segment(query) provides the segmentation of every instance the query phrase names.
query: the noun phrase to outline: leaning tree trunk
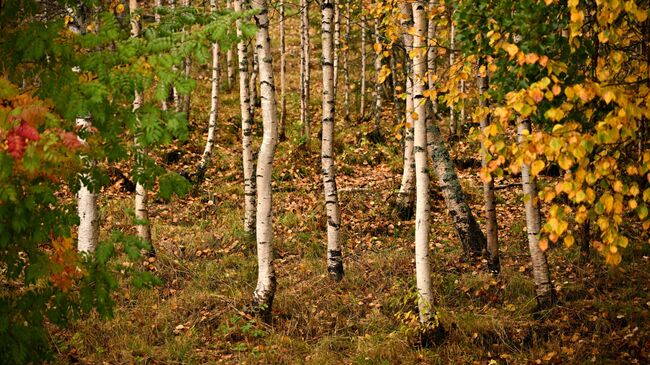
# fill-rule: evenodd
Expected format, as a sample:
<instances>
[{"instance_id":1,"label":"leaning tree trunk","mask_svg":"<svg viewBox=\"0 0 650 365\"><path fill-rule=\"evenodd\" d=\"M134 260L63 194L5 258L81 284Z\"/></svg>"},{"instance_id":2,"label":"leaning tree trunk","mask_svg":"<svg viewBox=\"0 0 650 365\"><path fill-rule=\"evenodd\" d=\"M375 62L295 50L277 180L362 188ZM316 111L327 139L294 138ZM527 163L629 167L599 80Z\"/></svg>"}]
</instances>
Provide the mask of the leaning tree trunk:
<instances>
[{"instance_id":1,"label":"leaning tree trunk","mask_svg":"<svg viewBox=\"0 0 650 365\"><path fill-rule=\"evenodd\" d=\"M555 293L551 282L549 270L545 253L539 246L539 239L541 224L541 220L535 180L530 174L530 167L528 163L523 162L521 171L522 181L522 187L524 195L524 201L529 249L533 268L533 275L536 289L538 308L546 308L552 306L555 300ZM524 120L517 125L517 134L519 145L524 144L527 136L530 132L530 121Z\"/></svg>"},{"instance_id":2,"label":"leaning tree trunk","mask_svg":"<svg viewBox=\"0 0 650 365\"><path fill-rule=\"evenodd\" d=\"M256 209L256 197L255 164L252 143L252 131L253 119L249 89L249 80L247 55L248 55L246 42L243 38L243 33L241 29L241 20L236 20L238 41L237 45L238 57L240 104L240 109L242 124L242 140L243 162L244 188L244 231L250 234L255 233L256 219L255 221ZM233 0L234 11L238 12L242 11L242 0Z\"/></svg>"},{"instance_id":3,"label":"leaning tree trunk","mask_svg":"<svg viewBox=\"0 0 650 365\"><path fill-rule=\"evenodd\" d=\"M276 280L273 261L272 192L272 171L275 149L277 141L277 118L273 72L271 45L269 33L269 21L266 0L253 0L252 7L260 12L255 16L255 21L258 26L258 30L256 34L256 45L259 64L259 69L261 104L261 112L263 123L263 137L258 157L257 170L257 225L258 281L253 297L254 306L266 319L270 319L273 299L276 287Z\"/></svg>"},{"instance_id":4,"label":"leaning tree trunk","mask_svg":"<svg viewBox=\"0 0 650 365\"><path fill-rule=\"evenodd\" d=\"M280 0L279 7L280 5L279 14L280 52L280 109L279 132L279 140L284 141L286 138L285 132L286 124L286 87L285 83L286 79L285 75L286 71L286 57L285 52L286 52L285 29L285 5L284 0Z\"/></svg>"},{"instance_id":5,"label":"leaning tree trunk","mask_svg":"<svg viewBox=\"0 0 650 365\"><path fill-rule=\"evenodd\" d=\"M468 253L475 256L481 256L486 247L486 239L474 217L461 187L459 179L445 143L443 139L440 131L436 123L433 121L429 127L431 132L429 135L434 139L431 145L433 166L435 171L438 185L441 189L443 194L448 212L452 219L463 249Z\"/></svg>"},{"instance_id":6,"label":"leaning tree trunk","mask_svg":"<svg viewBox=\"0 0 650 365\"><path fill-rule=\"evenodd\" d=\"M360 44L361 52L361 69L360 92L360 100L359 119L363 119L365 116L365 103L366 81L366 25L367 23L363 14L361 16L361 46ZM363 12L363 8L360 10Z\"/></svg>"},{"instance_id":7,"label":"leaning tree trunk","mask_svg":"<svg viewBox=\"0 0 650 365\"><path fill-rule=\"evenodd\" d=\"M416 279L418 294L418 303L420 322L431 334L441 335L443 330L433 306L434 304L429 253L430 208L428 191L429 181L427 166L426 133L426 117L424 92L426 76L426 53L414 52L412 61L413 65L413 98L414 110L417 115L414 128L414 144L416 171L416 191L415 248ZM412 4L415 32L413 39L413 49L420 49L427 46L427 36L426 29L427 19L424 5L422 1L417 1Z\"/></svg>"},{"instance_id":8,"label":"leaning tree trunk","mask_svg":"<svg viewBox=\"0 0 650 365\"><path fill-rule=\"evenodd\" d=\"M488 269L495 275L499 273L500 269L498 231L497 217L496 212L496 203L494 187L494 181L491 177L490 180L483 183L484 206L486 217L487 258L488 262ZM478 87L480 95L479 104L480 108L489 108L489 104L487 98L487 93L489 85L489 81L486 70L486 76L479 75L479 83ZM481 162L483 170L487 168L487 152L485 142L481 139ZM480 124L481 129L484 133L490 124L490 114L488 113L481 119ZM485 138L485 132L482 137Z\"/></svg>"},{"instance_id":9,"label":"leaning tree trunk","mask_svg":"<svg viewBox=\"0 0 650 365\"><path fill-rule=\"evenodd\" d=\"M212 44L212 68L211 91L211 107L209 116L208 131L208 135L205 147L197 170L197 181L200 182L203 180L207 167L211 158L214 144L218 107L219 91L219 44L216 42ZM216 0L210 0L211 12L216 11Z\"/></svg>"},{"instance_id":10,"label":"leaning tree trunk","mask_svg":"<svg viewBox=\"0 0 650 365\"><path fill-rule=\"evenodd\" d=\"M413 36L407 32L413 25L412 10L411 5L405 2L400 4L400 18L402 34L402 39L404 44L406 57L405 61L406 67L405 88L406 100L404 144L404 159L401 183L397 198L397 209L399 216L403 219L411 219L413 213L413 209L415 194L415 170L413 130L412 68L413 63L410 57L413 41Z\"/></svg>"},{"instance_id":11,"label":"leaning tree trunk","mask_svg":"<svg viewBox=\"0 0 650 365\"><path fill-rule=\"evenodd\" d=\"M301 78L300 91L301 95L300 114L300 120L303 130L303 135L305 139L305 144L309 149L311 130L311 125L309 109L310 88L309 47L310 49L309 28L309 12L310 0L301 0L301 55L300 72Z\"/></svg>"},{"instance_id":12,"label":"leaning tree trunk","mask_svg":"<svg viewBox=\"0 0 650 365\"><path fill-rule=\"evenodd\" d=\"M77 193L77 203L79 220L78 233L78 251L90 253L94 252L99 240L99 213L97 201L98 194L88 188L84 182L85 179L90 179L90 175L84 175L80 180L80 187ZM76 126L81 130L90 130L92 126L91 122L86 118L76 118ZM84 163L91 163L88 159L84 157ZM79 138L80 143L85 144L85 140Z\"/></svg>"},{"instance_id":13,"label":"leaning tree trunk","mask_svg":"<svg viewBox=\"0 0 650 365\"><path fill-rule=\"evenodd\" d=\"M140 239L150 245L149 254L154 257L155 251L152 242L151 233L151 229L148 212L148 193L141 181L136 181L135 200L135 213L137 234ZM134 16L138 10L138 4L137 0L129 0L129 9L131 16L131 37L138 37L140 33L140 24L138 19ZM143 101L143 97L141 93L136 90L133 105L133 111L135 114L141 106ZM140 146L136 136L135 145L139 155L146 155L146 150ZM136 114L136 121L138 119Z\"/></svg>"},{"instance_id":14,"label":"leaning tree trunk","mask_svg":"<svg viewBox=\"0 0 650 365\"><path fill-rule=\"evenodd\" d=\"M351 36L350 31L351 33L351 8L350 4L352 0L346 0L346 7L345 30L345 49L343 53L343 70L345 87L344 102L344 107L345 119L349 121L350 115L350 92L351 90L349 68L349 57Z\"/></svg>"},{"instance_id":15,"label":"leaning tree trunk","mask_svg":"<svg viewBox=\"0 0 650 365\"><path fill-rule=\"evenodd\" d=\"M323 0L322 5L322 73L323 77L322 108L322 150L321 157L327 219L327 234L328 238L327 263L330 278L336 281L340 281L344 275L340 241L340 216L335 174L333 142L335 117L335 100L333 80L334 76L333 59L333 49L334 45L332 36L334 4L334 0Z\"/></svg>"}]
</instances>

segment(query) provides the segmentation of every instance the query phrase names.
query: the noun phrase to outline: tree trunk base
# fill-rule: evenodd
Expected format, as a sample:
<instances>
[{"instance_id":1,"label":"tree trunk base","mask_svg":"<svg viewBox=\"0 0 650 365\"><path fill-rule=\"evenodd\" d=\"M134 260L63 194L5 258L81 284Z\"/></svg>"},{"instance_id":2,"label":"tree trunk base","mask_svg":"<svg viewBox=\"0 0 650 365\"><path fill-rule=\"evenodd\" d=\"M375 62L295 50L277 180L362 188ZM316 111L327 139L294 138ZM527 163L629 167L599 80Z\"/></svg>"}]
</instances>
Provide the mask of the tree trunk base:
<instances>
[{"instance_id":1,"label":"tree trunk base","mask_svg":"<svg viewBox=\"0 0 650 365\"><path fill-rule=\"evenodd\" d=\"M407 221L413 219L415 214L415 207L413 202L409 203L397 203L395 206L394 210L396 213L399 219L403 221Z\"/></svg>"},{"instance_id":2,"label":"tree trunk base","mask_svg":"<svg viewBox=\"0 0 650 365\"><path fill-rule=\"evenodd\" d=\"M446 336L446 333L442 324L429 323L422 326L419 336L417 344L418 348L431 348L435 346L440 345L444 340Z\"/></svg>"},{"instance_id":3,"label":"tree trunk base","mask_svg":"<svg viewBox=\"0 0 650 365\"><path fill-rule=\"evenodd\" d=\"M386 142L385 136L384 136L379 128L374 128L371 132L366 135L366 137L371 143L376 144L382 144Z\"/></svg>"},{"instance_id":4,"label":"tree trunk base","mask_svg":"<svg viewBox=\"0 0 650 365\"><path fill-rule=\"evenodd\" d=\"M488 251L487 264L488 271L494 276L498 276L500 272L500 260L498 256L491 256Z\"/></svg>"},{"instance_id":5,"label":"tree trunk base","mask_svg":"<svg viewBox=\"0 0 650 365\"><path fill-rule=\"evenodd\" d=\"M537 302L537 306L535 310L535 316L537 320L540 315L540 312L550 309L556 305L557 301L557 297L554 290L544 295L538 295L536 298Z\"/></svg>"},{"instance_id":6,"label":"tree trunk base","mask_svg":"<svg viewBox=\"0 0 650 365\"><path fill-rule=\"evenodd\" d=\"M336 282L341 281L344 275L344 271L342 259L342 255L340 250L328 250L328 271L330 279Z\"/></svg>"}]
</instances>

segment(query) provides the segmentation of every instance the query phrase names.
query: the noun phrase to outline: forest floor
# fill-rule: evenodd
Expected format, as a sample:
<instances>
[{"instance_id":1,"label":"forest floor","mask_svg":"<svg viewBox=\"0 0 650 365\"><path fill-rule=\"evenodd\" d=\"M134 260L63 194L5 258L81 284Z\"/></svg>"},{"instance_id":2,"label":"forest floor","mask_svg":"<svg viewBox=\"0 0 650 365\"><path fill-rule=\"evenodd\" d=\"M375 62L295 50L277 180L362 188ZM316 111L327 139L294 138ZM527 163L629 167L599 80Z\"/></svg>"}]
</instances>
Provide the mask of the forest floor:
<instances>
[{"instance_id":1,"label":"forest floor","mask_svg":"<svg viewBox=\"0 0 650 365\"><path fill-rule=\"evenodd\" d=\"M415 342L414 245L414 221L399 221L392 209L401 176L402 158L393 115L386 109L383 120L386 143L373 144L366 137L373 127L356 116L352 122L337 118L336 159L342 220L345 278L337 284L326 276L326 225L319 157L320 91L318 13L314 11L312 30L312 113L314 129L309 150L300 137L298 83L298 35L288 31L287 139L278 145L274 170L274 242L278 283L270 325L247 316L243 310L250 303L257 276L255 242L243 229L243 186L238 93L223 87L220 103L216 150L205 180L187 197L166 203L152 196L150 208L154 242L158 255L155 261L143 263L143 269L154 270L164 283L154 288L136 289L125 280L114 298L117 304L113 320L104 321L93 316L53 335L58 354L56 363L163 364L207 363L292 364L407 364L650 363L650 246L646 243L630 244L619 267L610 269L594 251L586 263L580 261L579 248L556 247L548 251L550 268L559 299L555 308L535 314L535 300L520 190L517 185L497 191L502 272L496 278L486 272L485 263L466 261L438 189L432 184L432 213L431 252L436 309L447 332L446 341L432 348L419 348ZM180 151L180 160L161 164L170 170L194 172L204 144L209 108L209 83L206 66L194 72L200 83L193 96L190 140L171 149ZM112 229L134 232L129 214L134 198L116 185L106 188L101 195L102 233L105 238ZM458 171L475 216L484 225L481 188L476 163L466 163ZM465 162L478 161L476 142L460 141L453 146L452 155ZM256 118L255 147L261 139L261 122ZM299 30L297 16L289 17L289 29ZM517 183L511 177L498 184ZM169 148L151 153L162 156ZM542 183L555 183L550 176Z\"/></svg>"}]
</instances>

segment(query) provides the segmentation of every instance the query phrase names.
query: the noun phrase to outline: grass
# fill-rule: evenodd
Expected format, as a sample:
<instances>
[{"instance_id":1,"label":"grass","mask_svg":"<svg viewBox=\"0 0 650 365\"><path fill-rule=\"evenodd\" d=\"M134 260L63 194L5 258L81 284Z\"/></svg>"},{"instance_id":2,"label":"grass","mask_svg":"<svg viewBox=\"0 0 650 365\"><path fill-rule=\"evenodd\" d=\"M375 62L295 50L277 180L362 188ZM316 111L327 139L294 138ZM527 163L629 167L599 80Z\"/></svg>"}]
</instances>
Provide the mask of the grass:
<instances>
[{"instance_id":1,"label":"grass","mask_svg":"<svg viewBox=\"0 0 650 365\"><path fill-rule=\"evenodd\" d=\"M498 192L502 273L495 278L484 273L483 264L466 262L442 200L432 200L431 258L436 309L447 332L447 341L429 350L416 347L414 323L403 318L417 317L413 253L414 222L399 222L390 215L390 202L399 183L402 163L400 142L389 134L386 144L373 145L363 137L373 126L337 119L338 141L337 169L343 227L343 242L346 277L339 283L330 282L325 272L326 232L318 143L319 67L312 74L312 105L313 117L311 151L295 144L301 140L296 97L289 92L288 141L279 144L274 167L274 243L278 284L271 324L263 324L243 312L250 301L257 278L255 239L243 230L243 199L237 94L223 92L215 155L204 182L190 197L165 204L153 202L150 211L158 257L153 266L164 285L150 289L132 289L125 278L114 298L117 304L114 318L105 322L94 316L55 334L59 364L80 361L84 363L139 364L221 363L236 364L487 364L491 359L501 364L550 363L584 363L593 359L598 363L632 363L649 359L648 294L650 245L632 243L620 269L608 270L595 253L589 263L579 264L577 248L552 250L548 257L560 303L540 316L532 312L535 302L520 194L515 190ZM103 235L113 229L131 231L131 196L121 193L102 194ZM481 187L475 172L460 173L474 213L481 216ZM197 127L182 161L171 169L192 166L205 138ZM202 81L193 96L196 105L208 99L209 85ZM288 72L289 90L297 89L298 72ZM288 57L290 71L297 69L297 59ZM295 17L290 20L293 30L299 21ZM214 205L205 203L214 196Z\"/></svg>"}]
</instances>

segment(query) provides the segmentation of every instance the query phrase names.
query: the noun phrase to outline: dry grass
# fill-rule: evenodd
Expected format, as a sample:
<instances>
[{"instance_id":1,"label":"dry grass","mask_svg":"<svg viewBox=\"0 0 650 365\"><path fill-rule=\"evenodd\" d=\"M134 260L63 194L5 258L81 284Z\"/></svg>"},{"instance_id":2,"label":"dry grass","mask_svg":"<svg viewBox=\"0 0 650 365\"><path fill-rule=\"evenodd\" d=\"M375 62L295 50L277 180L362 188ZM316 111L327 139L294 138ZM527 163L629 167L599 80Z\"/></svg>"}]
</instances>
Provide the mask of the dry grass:
<instances>
[{"instance_id":1,"label":"dry grass","mask_svg":"<svg viewBox=\"0 0 650 365\"><path fill-rule=\"evenodd\" d=\"M550 264L560 300L557 307L534 317L534 292L517 189L499 192L503 273L497 279L483 273L482 266L465 262L441 200L433 201L432 249L433 279L440 318L448 332L446 342L429 350L414 346L414 324L398 319L397 315L414 311L413 222L399 222L390 215L390 203L398 184L401 163L399 142L390 135L386 145L372 145L362 137L372 127L338 120L339 183L341 204L344 225L346 277L338 284L328 280L325 268L325 220L322 200L317 142L320 95L317 44L312 59L314 132L311 152L298 146L298 76L297 17L289 19L288 46L288 141L279 144L274 172L275 243L278 284L272 323L266 325L242 313L251 298L257 275L254 240L243 231L237 93L223 92L215 157L206 179L191 199L152 205L154 237L159 256L155 266L164 285L151 289L130 288L126 282L115 298L118 303L114 319L105 322L93 317L57 334L58 363L71 362L125 364L189 364L215 363L246 364L486 364L490 359L505 364L524 364L537 360L544 363L603 363L649 361L650 341L648 322L648 248L635 248L620 269L608 270L596 256L590 265L578 265L575 250L556 249L550 253ZM203 80L194 96L194 136L182 149L187 152L180 163L170 169L193 168L195 155L201 152L207 118L207 81ZM131 197L110 195L102 201L103 233L112 229L131 230L131 218L124 211L131 206ZM481 193L475 170L461 173L475 213L481 212ZM204 201L216 195L216 204L207 206Z\"/></svg>"}]
</instances>

